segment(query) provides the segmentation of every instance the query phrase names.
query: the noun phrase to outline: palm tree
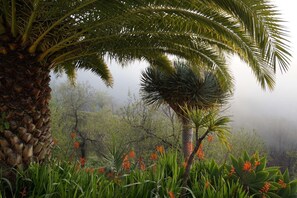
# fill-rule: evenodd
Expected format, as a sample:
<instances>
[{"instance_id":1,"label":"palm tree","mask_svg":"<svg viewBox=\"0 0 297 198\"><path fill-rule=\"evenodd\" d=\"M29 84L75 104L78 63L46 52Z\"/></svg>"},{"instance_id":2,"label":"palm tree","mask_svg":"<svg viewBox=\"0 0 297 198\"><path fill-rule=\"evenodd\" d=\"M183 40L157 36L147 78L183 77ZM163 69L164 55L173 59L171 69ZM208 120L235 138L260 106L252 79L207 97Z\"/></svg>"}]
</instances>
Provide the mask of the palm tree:
<instances>
[{"instance_id":1,"label":"palm tree","mask_svg":"<svg viewBox=\"0 0 297 198\"><path fill-rule=\"evenodd\" d=\"M170 0L123 0L119 1L97 0L58 0L54 1L34 0L0 0L0 109L1 115L0 132L0 160L5 166L13 167L27 165L31 160L42 161L50 154L52 142L50 130L50 115L48 104L50 97L50 71L61 72L66 72L70 78L75 77L75 70L79 68L90 70L99 75L108 85L112 85L112 77L103 58L108 57L113 58L123 64L135 59L146 60L152 65L169 70L172 65L166 55L172 54L185 59L199 66L219 68L217 75L226 76L225 53L237 54L251 67L262 86L273 87L273 72L279 62L280 68L287 69L289 54L287 50L286 31L280 22L278 13L268 0L198 0L190 1Z\"/></svg>"},{"instance_id":2,"label":"palm tree","mask_svg":"<svg viewBox=\"0 0 297 198\"><path fill-rule=\"evenodd\" d=\"M152 67L147 68L142 74L141 83L141 89L142 97L147 104L168 104L176 113L182 124L182 141L183 153L186 160L192 154L193 135L191 119L185 109L207 109L214 108L225 103L230 95L232 87L232 82L230 77L224 79L229 86L222 87L219 81L211 71L200 74L195 72L186 64L179 62L175 62L175 72L165 72Z\"/></svg>"}]
</instances>

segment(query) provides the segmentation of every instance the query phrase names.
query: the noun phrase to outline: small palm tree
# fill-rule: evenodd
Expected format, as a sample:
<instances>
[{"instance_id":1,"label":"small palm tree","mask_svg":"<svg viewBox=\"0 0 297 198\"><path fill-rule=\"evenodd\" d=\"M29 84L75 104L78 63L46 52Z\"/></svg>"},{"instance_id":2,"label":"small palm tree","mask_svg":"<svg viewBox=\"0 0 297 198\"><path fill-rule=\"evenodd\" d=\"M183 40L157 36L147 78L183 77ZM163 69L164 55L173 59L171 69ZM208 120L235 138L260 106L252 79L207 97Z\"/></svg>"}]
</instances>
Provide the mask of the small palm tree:
<instances>
[{"instance_id":1,"label":"small palm tree","mask_svg":"<svg viewBox=\"0 0 297 198\"><path fill-rule=\"evenodd\" d=\"M230 76L226 80L223 87L213 73L207 71L199 74L193 71L189 66L184 63L179 62L175 62L175 71L171 72L161 71L152 67L147 68L142 74L141 83L141 87L142 97L147 104L168 104L176 113L180 119L183 127L182 130L182 139L183 151L185 159L189 157L192 151L193 132L190 118L184 109L207 109L224 104L229 97L232 83Z\"/></svg>"}]
</instances>

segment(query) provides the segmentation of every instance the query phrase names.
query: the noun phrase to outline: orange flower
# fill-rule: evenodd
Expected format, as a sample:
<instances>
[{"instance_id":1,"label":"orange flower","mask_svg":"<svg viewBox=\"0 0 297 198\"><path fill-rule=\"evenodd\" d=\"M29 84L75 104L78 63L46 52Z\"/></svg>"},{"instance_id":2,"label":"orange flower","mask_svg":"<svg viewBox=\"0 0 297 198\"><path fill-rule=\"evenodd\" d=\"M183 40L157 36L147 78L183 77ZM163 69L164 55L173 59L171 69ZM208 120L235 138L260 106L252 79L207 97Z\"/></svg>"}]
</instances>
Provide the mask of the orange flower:
<instances>
[{"instance_id":1,"label":"orange flower","mask_svg":"<svg viewBox=\"0 0 297 198\"><path fill-rule=\"evenodd\" d=\"M99 169L98 167L98 173L102 173L101 174L105 173L105 168L104 167L100 167Z\"/></svg>"},{"instance_id":2,"label":"orange flower","mask_svg":"<svg viewBox=\"0 0 297 198\"><path fill-rule=\"evenodd\" d=\"M70 135L72 139L76 138L76 133L72 132L71 131Z\"/></svg>"},{"instance_id":3,"label":"orange flower","mask_svg":"<svg viewBox=\"0 0 297 198\"><path fill-rule=\"evenodd\" d=\"M235 169L232 165L230 172L229 171L229 176L233 175L235 173Z\"/></svg>"},{"instance_id":4,"label":"orange flower","mask_svg":"<svg viewBox=\"0 0 297 198\"><path fill-rule=\"evenodd\" d=\"M139 166L140 170L144 171L146 168L144 161L143 163L143 158L140 157L138 161L139 162Z\"/></svg>"},{"instance_id":5,"label":"orange flower","mask_svg":"<svg viewBox=\"0 0 297 198\"><path fill-rule=\"evenodd\" d=\"M193 149L193 145L192 142L187 142L185 146L187 151L189 151L189 153L192 153Z\"/></svg>"},{"instance_id":6,"label":"orange flower","mask_svg":"<svg viewBox=\"0 0 297 198\"><path fill-rule=\"evenodd\" d=\"M153 160L153 161L158 159L158 157L156 153L152 153L150 156L150 159Z\"/></svg>"},{"instance_id":7,"label":"orange flower","mask_svg":"<svg viewBox=\"0 0 297 198\"><path fill-rule=\"evenodd\" d=\"M133 150L132 149L129 153L129 158L133 159L134 157L135 159L135 151Z\"/></svg>"},{"instance_id":8,"label":"orange flower","mask_svg":"<svg viewBox=\"0 0 297 198\"><path fill-rule=\"evenodd\" d=\"M128 158L128 155L125 155L122 163L122 168L125 170L129 170L131 166L130 162Z\"/></svg>"},{"instance_id":9,"label":"orange flower","mask_svg":"<svg viewBox=\"0 0 297 198\"><path fill-rule=\"evenodd\" d=\"M94 173L95 168L94 170L94 168L90 168L89 171L90 173Z\"/></svg>"},{"instance_id":10,"label":"orange flower","mask_svg":"<svg viewBox=\"0 0 297 198\"><path fill-rule=\"evenodd\" d=\"M204 157L204 153L202 148L202 144L201 143L196 154L199 159L203 159Z\"/></svg>"},{"instance_id":11,"label":"orange flower","mask_svg":"<svg viewBox=\"0 0 297 198\"><path fill-rule=\"evenodd\" d=\"M281 188L286 188L287 186L287 184L282 180L280 178L278 182L281 186Z\"/></svg>"},{"instance_id":12,"label":"orange flower","mask_svg":"<svg viewBox=\"0 0 297 198\"><path fill-rule=\"evenodd\" d=\"M75 143L74 141L74 148L77 149L80 147L80 143L76 141Z\"/></svg>"},{"instance_id":13,"label":"orange flower","mask_svg":"<svg viewBox=\"0 0 297 198\"><path fill-rule=\"evenodd\" d=\"M208 188L210 184L209 181L206 181L205 186L205 188Z\"/></svg>"},{"instance_id":14,"label":"orange flower","mask_svg":"<svg viewBox=\"0 0 297 198\"><path fill-rule=\"evenodd\" d=\"M207 137L207 141L210 142L214 141L213 140L213 136L212 135L208 135Z\"/></svg>"},{"instance_id":15,"label":"orange flower","mask_svg":"<svg viewBox=\"0 0 297 198\"><path fill-rule=\"evenodd\" d=\"M260 165L261 164L260 161L255 161L254 166L256 167Z\"/></svg>"},{"instance_id":16,"label":"orange flower","mask_svg":"<svg viewBox=\"0 0 297 198\"><path fill-rule=\"evenodd\" d=\"M86 167L85 172L88 173L90 169L88 167L87 169Z\"/></svg>"},{"instance_id":17,"label":"orange flower","mask_svg":"<svg viewBox=\"0 0 297 198\"><path fill-rule=\"evenodd\" d=\"M156 148L157 152L161 153L161 154L165 152L165 150L163 146L157 146Z\"/></svg>"},{"instance_id":18,"label":"orange flower","mask_svg":"<svg viewBox=\"0 0 297 198\"><path fill-rule=\"evenodd\" d=\"M264 185L260 190L261 193L267 193L269 191L271 184L269 182L265 182Z\"/></svg>"},{"instance_id":19,"label":"orange flower","mask_svg":"<svg viewBox=\"0 0 297 198\"><path fill-rule=\"evenodd\" d=\"M83 159L81 156L80 161L80 163L83 168L84 166L86 161L84 157Z\"/></svg>"},{"instance_id":20,"label":"orange flower","mask_svg":"<svg viewBox=\"0 0 297 198\"><path fill-rule=\"evenodd\" d=\"M107 177L112 178L114 177L114 173L110 171L107 175Z\"/></svg>"},{"instance_id":21,"label":"orange flower","mask_svg":"<svg viewBox=\"0 0 297 198\"><path fill-rule=\"evenodd\" d=\"M175 198L175 196L173 192L171 191L169 191L168 194L170 198Z\"/></svg>"},{"instance_id":22,"label":"orange flower","mask_svg":"<svg viewBox=\"0 0 297 198\"><path fill-rule=\"evenodd\" d=\"M123 161L129 161L129 155L126 154L125 156L124 154Z\"/></svg>"},{"instance_id":23,"label":"orange flower","mask_svg":"<svg viewBox=\"0 0 297 198\"><path fill-rule=\"evenodd\" d=\"M250 172L252 170L252 166L251 162L247 161L246 161L243 167L243 170L246 171Z\"/></svg>"}]
</instances>

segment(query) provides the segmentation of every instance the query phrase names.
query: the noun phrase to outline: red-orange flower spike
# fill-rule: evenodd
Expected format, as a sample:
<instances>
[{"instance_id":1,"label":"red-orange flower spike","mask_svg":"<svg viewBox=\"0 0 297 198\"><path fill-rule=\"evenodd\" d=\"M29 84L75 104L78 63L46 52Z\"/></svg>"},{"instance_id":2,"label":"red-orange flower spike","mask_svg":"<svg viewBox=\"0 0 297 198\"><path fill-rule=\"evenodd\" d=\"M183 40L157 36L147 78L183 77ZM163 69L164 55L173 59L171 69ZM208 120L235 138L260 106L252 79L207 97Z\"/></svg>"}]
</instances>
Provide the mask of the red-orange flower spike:
<instances>
[{"instance_id":1,"label":"red-orange flower spike","mask_svg":"<svg viewBox=\"0 0 297 198\"><path fill-rule=\"evenodd\" d=\"M106 175L110 178L113 178L114 177L114 173L112 172L110 172Z\"/></svg>"},{"instance_id":2,"label":"red-orange flower spike","mask_svg":"<svg viewBox=\"0 0 297 198\"><path fill-rule=\"evenodd\" d=\"M252 170L252 166L251 162L247 161L246 161L243 166L243 170L249 172Z\"/></svg>"},{"instance_id":3,"label":"red-orange flower spike","mask_svg":"<svg viewBox=\"0 0 297 198\"><path fill-rule=\"evenodd\" d=\"M76 141L75 143L74 141L74 148L77 149L80 147L80 143Z\"/></svg>"},{"instance_id":4,"label":"red-orange flower spike","mask_svg":"<svg viewBox=\"0 0 297 198\"><path fill-rule=\"evenodd\" d=\"M153 160L153 161L158 159L158 157L156 153L152 153L150 156L150 159Z\"/></svg>"},{"instance_id":5,"label":"red-orange flower spike","mask_svg":"<svg viewBox=\"0 0 297 198\"><path fill-rule=\"evenodd\" d=\"M260 165L261 164L260 161L255 161L254 166L256 167Z\"/></svg>"},{"instance_id":6,"label":"red-orange flower spike","mask_svg":"<svg viewBox=\"0 0 297 198\"><path fill-rule=\"evenodd\" d=\"M146 168L144 161L143 163L143 159L141 156L138 161L140 170L144 171Z\"/></svg>"},{"instance_id":7,"label":"red-orange flower spike","mask_svg":"<svg viewBox=\"0 0 297 198\"><path fill-rule=\"evenodd\" d=\"M129 153L129 158L134 159L136 155L134 150L131 150Z\"/></svg>"},{"instance_id":8,"label":"red-orange flower spike","mask_svg":"<svg viewBox=\"0 0 297 198\"><path fill-rule=\"evenodd\" d=\"M156 149L160 154L161 152L161 154L165 152L165 150L163 146L157 146Z\"/></svg>"},{"instance_id":9,"label":"red-orange flower spike","mask_svg":"<svg viewBox=\"0 0 297 198\"><path fill-rule=\"evenodd\" d=\"M233 175L235 173L235 169L232 165L230 172L229 171L229 176Z\"/></svg>"},{"instance_id":10,"label":"red-orange flower spike","mask_svg":"<svg viewBox=\"0 0 297 198\"><path fill-rule=\"evenodd\" d=\"M104 167L100 167L99 169L98 167L98 173L102 173L101 174L105 173L105 168Z\"/></svg>"},{"instance_id":11,"label":"red-orange flower spike","mask_svg":"<svg viewBox=\"0 0 297 198\"><path fill-rule=\"evenodd\" d=\"M80 161L80 163L83 168L84 166L86 161L84 157L83 159L81 156Z\"/></svg>"},{"instance_id":12,"label":"red-orange flower spike","mask_svg":"<svg viewBox=\"0 0 297 198\"><path fill-rule=\"evenodd\" d=\"M173 192L171 191L169 191L168 194L170 198L175 198L175 196Z\"/></svg>"},{"instance_id":13,"label":"red-orange flower spike","mask_svg":"<svg viewBox=\"0 0 297 198\"><path fill-rule=\"evenodd\" d=\"M196 154L199 159L203 159L204 157L204 153L202 148L202 144L200 144L199 148Z\"/></svg>"},{"instance_id":14,"label":"red-orange flower spike","mask_svg":"<svg viewBox=\"0 0 297 198\"><path fill-rule=\"evenodd\" d=\"M71 134L70 132L70 135L72 139L76 138L76 133L72 132Z\"/></svg>"},{"instance_id":15,"label":"red-orange flower spike","mask_svg":"<svg viewBox=\"0 0 297 198\"><path fill-rule=\"evenodd\" d=\"M212 135L208 135L207 137L207 141L210 142L214 141L213 140L213 136Z\"/></svg>"},{"instance_id":16,"label":"red-orange flower spike","mask_svg":"<svg viewBox=\"0 0 297 198\"><path fill-rule=\"evenodd\" d=\"M287 184L282 180L280 178L278 182L281 186L281 188L286 188L287 186Z\"/></svg>"},{"instance_id":17,"label":"red-orange flower spike","mask_svg":"<svg viewBox=\"0 0 297 198\"><path fill-rule=\"evenodd\" d=\"M125 170L129 170L131 166L128 155L125 155L122 163L122 168Z\"/></svg>"},{"instance_id":18,"label":"red-orange flower spike","mask_svg":"<svg viewBox=\"0 0 297 198\"><path fill-rule=\"evenodd\" d=\"M89 171L90 173L94 173L95 169L94 168L90 168Z\"/></svg>"},{"instance_id":19,"label":"red-orange flower spike","mask_svg":"<svg viewBox=\"0 0 297 198\"><path fill-rule=\"evenodd\" d=\"M269 191L271 184L269 182L265 182L264 185L260 190L261 193L267 193Z\"/></svg>"},{"instance_id":20,"label":"red-orange flower spike","mask_svg":"<svg viewBox=\"0 0 297 198\"><path fill-rule=\"evenodd\" d=\"M192 153L193 149L193 145L192 142L187 142L185 146L187 151L189 151L189 153Z\"/></svg>"},{"instance_id":21,"label":"red-orange flower spike","mask_svg":"<svg viewBox=\"0 0 297 198\"><path fill-rule=\"evenodd\" d=\"M209 181L206 181L205 186L205 188L208 188L210 184Z\"/></svg>"}]
</instances>

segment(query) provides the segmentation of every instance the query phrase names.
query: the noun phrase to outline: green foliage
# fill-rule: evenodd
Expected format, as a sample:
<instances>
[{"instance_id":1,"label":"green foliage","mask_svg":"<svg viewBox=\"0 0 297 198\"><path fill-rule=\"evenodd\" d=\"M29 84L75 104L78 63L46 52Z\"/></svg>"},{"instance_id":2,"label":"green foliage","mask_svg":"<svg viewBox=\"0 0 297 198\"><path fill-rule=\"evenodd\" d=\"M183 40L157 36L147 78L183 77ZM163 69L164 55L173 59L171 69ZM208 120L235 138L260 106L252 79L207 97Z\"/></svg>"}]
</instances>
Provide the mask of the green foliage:
<instances>
[{"instance_id":1,"label":"green foliage","mask_svg":"<svg viewBox=\"0 0 297 198\"><path fill-rule=\"evenodd\" d=\"M151 67L147 68L143 73L141 79L141 91L143 100L148 104L169 104L178 114L182 114L181 107L185 107L186 104L188 108L207 108L215 106L218 104L224 104L230 96L230 90L232 90L232 81L230 76L224 76L223 80L225 81L225 87L220 84L219 79L214 74L216 70L203 70L195 71L187 64L177 60L174 64L174 72L167 72Z\"/></svg>"},{"instance_id":2,"label":"green foliage","mask_svg":"<svg viewBox=\"0 0 297 198\"><path fill-rule=\"evenodd\" d=\"M186 107L184 110L186 114L194 124L194 126L199 136L196 138L201 138L201 142L205 137L206 139L206 135L213 135L217 136L219 140L222 144L228 148L229 148L228 138L230 135L229 128L228 124L230 123L230 119L228 116L224 116L220 115L218 110L214 109L207 109L209 110L201 109L188 109L186 105Z\"/></svg>"},{"instance_id":3,"label":"green foliage","mask_svg":"<svg viewBox=\"0 0 297 198\"><path fill-rule=\"evenodd\" d=\"M0 0L0 35L3 41L0 45L4 55L11 50L7 46L11 43L18 44L20 49L25 49L32 55L38 54L36 60L52 68L57 72L65 71L71 78L75 76L74 70L79 68L89 70L97 74L108 84L112 83L110 73L104 60L106 54L122 63L137 59L145 60L164 69L169 69L171 65L166 55L175 55L189 61L194 65L198 65L205 68L219 68L216 72L217 76L229 76L225 57L229 53L236 54L250 66L261 86L272 88L274 84L274 73L278 64L281 69L287 70L290 56L285 26L283 27L277 9L268 1L264 0L238 1L214 0L210 1L200 0L180 2L179 0L165 1L154 1L150 0L134 1L129 0L117 1L76 0L52 1L33 1L21 0L17 2L13 0Z\"/></svg>"},{"instance_id":4,"label":"green foliage","mask_svg":"<svg viewBox=\"0 0 297 198\"><path fill-rule=\"evenodd\" d=\"M232 166L229 167L231 180L235 181L239 181L249 193L259 196L276 197L292 197L292 198L297 196L297 180L293 181L290 181L288 171L286 171L282 174L278 167L266 167L267 162L265 158L259 158L258 154L254 154L253 156L249 156L246 152L243 156L237 159L231 156Z\"/></svg>"},{"instance_id":5,"label":"green foliage","mask_svg":"<svg viewBox=\"0 0 297 198\"><path fill-rule=\"evenodd\" d=\"M262 156L267 155L267 149L265 145L264 141L261 136L259 136L256 132L244 131L246 130L234 131L234 129L233 128L232 133L228 136L228 143L230 147L230 149L229 149L220 143L219 139L215 138L210 142L204 143L204 147L205 157L208 159L213 159L218 163L227 163L231 162L230 159L230 155L234 156L236 158L240 157L245 151L249 153L251 155L257 152Z\"/></svg>"},{"instance_id":6,"label":"green foliage","mask_svg":"<svg viewBox=\"0 0 297 198\"><path fill-rule=\"evenodd\" d=\"M31 164L26 171L17 172L16 185L12 186L8 180L1 178L0 183L0 197L21 197L21 192L27 193L25 197L53 197L57 198L62 197L76 198L81 197L121 197L124 195L129 198L140 197L169 197L169 192L178 197L181 191L181 178L185 168L181 164L181 159L176 151L168 151L159 153L157 161L151 161L147 166L146 170L140 170L136 167L121 173L116 173L106 167L103 171L88 167L83 169L77 164L53 160L43 165ZM213 161L201 161L194 163L193 167L190 173L190 181L187 189L188 197L220 198L225 197L247 198L252 197L262 197L263 194L259 192L268 181L270 185L265 197L296 197L297 189L297 180L291 181L287 171L282 174L277 167L265 167L266 158L260 158L256 155L251 157L246 154L244 156L237 159L233 157L231 165L220 165ZM247 172L243 171L243 167L247 160L253 164L252 170ZM260 164L254 168L254 163L259 160ZM234 167L234 172L230 172L232 166Z\"/></svg>"}]
</instances>

